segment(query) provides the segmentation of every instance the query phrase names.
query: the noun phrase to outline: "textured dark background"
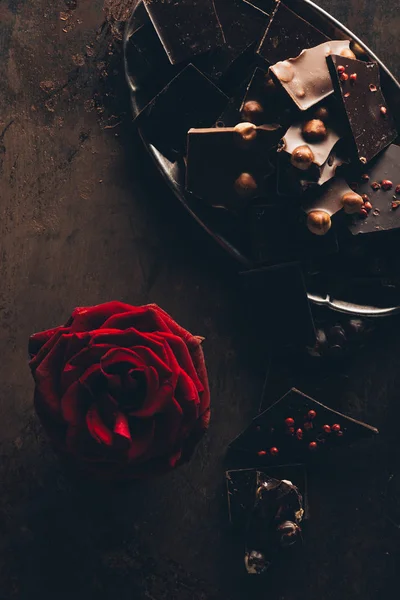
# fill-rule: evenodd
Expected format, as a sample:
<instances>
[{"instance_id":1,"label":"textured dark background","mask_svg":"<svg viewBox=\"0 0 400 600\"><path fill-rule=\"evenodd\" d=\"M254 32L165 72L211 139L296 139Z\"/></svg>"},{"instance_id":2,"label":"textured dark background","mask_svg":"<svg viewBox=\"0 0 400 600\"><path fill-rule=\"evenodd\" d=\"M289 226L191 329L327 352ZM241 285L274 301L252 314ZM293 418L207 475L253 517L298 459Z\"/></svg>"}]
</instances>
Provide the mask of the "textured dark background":
<instances>
[{"instance_id":1,"label":"textured dark background","mask_svg":"<svg viewBox=\"0 0 400 600\"><path fill-rule=\"evenodd\" d=\"M396 589L400 535L385 518L384 489L389 473L399 471L398 326L385 330L370 346L340 367L328 382L319 373L317 397L381 428L378 442L354 449L348 460L328 464L310 475L311 518L303 560L287 572L275 571L263 585L244 578L240 552L232 543L226 520L223 474L226 445L257 410L263 382L263 360L250 351L243 312L231 272L161 184L130 127L129 105L122 72L120 33L132 1L123 0L82 0L0 0L0 323L0 599L47 600L131 599L140 600L193 600L265 598L277 599L354 600L378 599ZM32 383L27 364L27 341L30 333L64 322L74 306L103 302L112 298L134 303L157 302L192 332L205 336L213 406L211 430L190 464L173 474L131 489L106 490L92 485L76 485L65 476L46 441L32 410ZM319 3L367 42L398 77L400 73L400 57L398 0L324 0ZM295 384L311 388L310 375L293 374Z\"/></svg>"}]
</instances>

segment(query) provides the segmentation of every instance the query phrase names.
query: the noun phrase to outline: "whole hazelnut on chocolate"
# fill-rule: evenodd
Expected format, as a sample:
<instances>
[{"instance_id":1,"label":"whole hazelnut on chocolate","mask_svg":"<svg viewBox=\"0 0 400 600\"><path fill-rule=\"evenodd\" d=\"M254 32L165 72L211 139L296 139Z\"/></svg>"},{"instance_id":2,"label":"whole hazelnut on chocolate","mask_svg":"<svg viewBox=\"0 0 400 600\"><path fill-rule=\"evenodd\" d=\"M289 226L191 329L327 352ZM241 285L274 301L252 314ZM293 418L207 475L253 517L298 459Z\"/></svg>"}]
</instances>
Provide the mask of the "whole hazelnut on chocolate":
<instances>
[{"instance_id":1,"label":"whole hazelnut on chocolate","mask_svg":"<svg viewBox=\"0 0 400 600\"><path fill-rule=\"evenodd\" d=\"M313 234L322 236L328 232L331 227L331 220L330 216L327 212L320 210L316 210L309 213L307 217L307 227Z\"/></svg>"},{"instance_id":2,"label":"whole hazelnut on chocolate","mask_svg":"<svg viewBox=\"0 0 400 600\"><path fill-rule=\"evenodd\" d=\"M325 125L323 121L319 119L312 119L305 122L302 127L302 132L304 139L308 142L319 142L324 140L327 136L327 130Z\"/></svg>"},{"instance_id":3,"label":"whole hazelnut on chocolate","mask_svg":"<svg viewBox=\"0 0 400 600\"><path fill-rule=\"evenodd\" d=\"M294 149L292 153L291 160L292 165L301 170L308 170L312 164L314 160L314 155L311 149L306 145L302 145Z\"/></svg>"},{"instance_id":4,"label":"whole hazelnut on chocolate","mask_svg":"<svg viewBox=\"0 0 400 600\"><path fill-rule=\"evenodd\" d=\"M245 102L242 109L241 113L243 118L247 121L253 123L260 123L264 114L264 109L262 105L258 102L254 100L250 100Z\"/></svg>"},{"instance_id":5,"label":"whole hazelnut on chocolate","mask_svg":"<svg viewBox=\"0 0 400 600\"><path fill-rule=\"evenodd\" d=\"M256 126L252 123L248 122L244 122L236 125L234 129L238 136L238 140L246 145L250 143L256 139L257 135L257 130Z\"/></svg>"},{"instance_id":6,"label":"whole hazelnut on chocolate","mask_svg":"<svg viewBox=\"0 0 400 600\"><path fill-rule=\"evenodd\" d=\"M341 200L344 210L346 214L352 214L359 213L364 204L363 198L355 192L348 192L342 196Z\"/></svg>"},{"instance_id":7,"label":"whole hazelnut on chocolate","mask_svg":"<svg viewBox=\"0 0 400 600\"><path fill-rule=\"evenodd\" d=\"M250 173L244 172L239 175L234 184L234 188L236 193L241 197L245 198L249 198L253 197L257 189L257 184L253 176Z\"/></svg>"},{"instance_id":8,"label":"whole hazelnut on chocolate","mask_svg":"<svg viewBox=\"0 0 400 600\"><path fill-rule=\"evenodd\" d=\"M324 122L326 122L329 118L330 117L329 112L327 108L323 106L320 106L319 108L315 110L313 119L318 119Z\"/></svg>"},{"instance_id":9,"label":"whole hazelnut on chocolate","mask_svg":"<svg viewBox=\"0 0 400 600\"><path fill-rule=\"evenodd\" d=\"M340 53L341 56L344 57L354 59L356 59L356 56L353 51L348 48L344 48Z\"/></svg>"},{"instance_id":10,"label":"whole hazelnut on chocolate","mask_svg":"<svg viewBox=\"0 0 400 600\"><path fill-rule=\"evenodd\" d=\"M291 521L284 521L277 527L277 531L279 538L280 545L285 548L294 544L300 539L301 535L301 530L299 526L295 523Z\"/></svg>"}]
</instances>

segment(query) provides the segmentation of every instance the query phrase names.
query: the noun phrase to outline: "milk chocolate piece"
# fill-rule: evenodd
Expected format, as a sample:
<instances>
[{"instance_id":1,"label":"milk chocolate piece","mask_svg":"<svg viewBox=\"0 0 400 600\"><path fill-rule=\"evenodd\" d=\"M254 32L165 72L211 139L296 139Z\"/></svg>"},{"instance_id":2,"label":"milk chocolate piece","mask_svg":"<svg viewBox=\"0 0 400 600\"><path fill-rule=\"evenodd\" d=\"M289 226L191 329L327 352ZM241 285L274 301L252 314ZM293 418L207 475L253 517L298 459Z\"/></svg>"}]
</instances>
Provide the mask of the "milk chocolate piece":
<instances>
[{"instance_id":1,"label":"milk chocolate piece","mask_svg":"<svg viewBox=\"0 0 400 600\"><path fill-rule=\"evenodd\" d=\"M217 47L224 45L225 41L215 8L213 0L174 0L143 0L146 9L171 63L174 64L189 60L196 55L212 50Z\"/></svg>"},{"instance_id":2,"label":"milk chocolate piece","mask_svg":"<svg viewBox=\"0 0 400 600\"><path fill-rule=\"evenodd\" d=\"M307 49L302 51L297 57L278 62L269 68L270 70L292 99L299 109L303 111L308 109L333 93L333 86L326 60L327 56L333 53L340 54L341 52L349 49L350 41L329 41L312 48Z\"/></svg>"},{"instance_id":3,"label":"milk chocolate piece","mask_svg":"<svg viewBox=\"0 0 400 600\"><path fill-rule=\"evenodd\" d=\"M184 69L141 111L137 118L137 122L146 138L152 144L170 160L175 160L178 155L185 152L186 135L190 127L204 127L212 125L228 101L227 97L197 69L193 65L189 65Z\"/></svg>"},{"instance_id":4,"label":"milk chocolate piece","mask_svg":"<svg viewBox=\"0 0 400 600\"><path fill-rule=\"evenodd\" d=\"M269 160L270 149L277 144L281 132L278 125L257 127L251 124L243 124L233 128L190 129L188 135L188 144L186 186L186 190L213 206L221 206L225 208L235 210L247 204L249 199L262 196L267 192L266 179L272 170ZM240 127L244 127L242 136Z\"/></svg>"},{"instance_id":5,"label":"milk chocolate piece","mask_svg":"<svg viewBox=\"0 0 400 600\"><path fill-rule=\"evenodd\" d=\"M361 195L367 195L372 208L364 218L354 214L350 219L349 229L353 235L364 234L369 234L386 231L392 231L400 229L400 183L400 146L392 144L362 171L357 183L357 193ZM385 190L386 184L382 185L382 181L392 182L392 187Z\"/></svg>"},{"instance_id":6,"label":"milk chocolate piece","mask_svg":"<svg viewBox=\"0 0 400 600\"><path fill-rule=\"evenodd\" d=\"M301 51L318 45L330 39L310 24L288 8L281 1L274 12L257 52L267 63L271 64L299 55Z\"/></svg>"},{"instance_id":7,"label":"milk chocolate piece","mask_svg":"<svg viewBox=\"0 0 400 600\"><path fill-rule=\"evenodd\" d=\"M259 465L271 465L281 462L299 461L303 463L307 463L329 450L343 447L362 439L379 433L377 429L371 426L340 413L324 405L293 387L289 392L264 412L255 418L249 427L230 444L230 449L248 460L255 461ZM293 420L294 432L289 430L285 421L289 418ZM278 448L278 454L271 453L271 448ZM329 426L329 430L325 431L325 425Z\"/></svg>"},{"instance_id":8,"label":"milk chocolate piece","mask_svg":"<svg viewBox=\"0 0 400 600\"><path fill-rule=\"evenodd\" d=\"M342 101L344 109L354 140L359 160L363 164L367 163L392 142L398 135L396 130L393 116L385 100L380 87L379 67L377 63L369 63L341 56L333 55L328 57L327 61L335 88Z\"/></svg>"},{"instance_id":9,"label":"milk chocolate piece","mask_svg":"<svg viewBox=\"0 0 400 600\"><path fill-rule=\"evenodd\" d=\"M252 299L252 314L257 315L257 325L261 338L264 334L277 345L303 348L308 345L313 345L315 341L315 329L306 290L302 271L298 263L288 263L254 270L243 273L243 283ZM286 225L284 220L277 228L283 232Z\"/></svg>"}]
</instances>

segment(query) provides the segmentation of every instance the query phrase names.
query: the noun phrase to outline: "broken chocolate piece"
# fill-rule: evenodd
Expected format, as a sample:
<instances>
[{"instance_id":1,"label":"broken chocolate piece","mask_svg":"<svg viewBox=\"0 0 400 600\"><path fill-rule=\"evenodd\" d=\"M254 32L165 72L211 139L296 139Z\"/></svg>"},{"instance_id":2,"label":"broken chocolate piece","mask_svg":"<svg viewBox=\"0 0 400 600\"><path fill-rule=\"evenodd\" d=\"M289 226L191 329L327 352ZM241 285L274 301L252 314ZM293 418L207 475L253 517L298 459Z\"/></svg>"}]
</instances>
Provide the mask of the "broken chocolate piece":
<instances>
[{"instance_id":1,"label":"broken chocolate piece","mask_svg":"<svg viewBox=\"0 0 400 600\"><path fill-rule=\"evenodd\" d=\"M347 194L353 192L345 180L340 178L335 178L322 186L319 194L315 197L311 198L303 204L303 210L308 215L313 212L320 211L325 213L330 217L340 211L343 207L343 197Z\"/></svg>"},{"instance_id":2,"label":"broken chocolate piece","mask_svg":"<svg viewBox=\"0 0 400 600\"><path fill-rule=\"evenodd\" d=\"M269 68L275 78L283 87L301 111L306 110L327 97L333 93L333 86L326 60L327 56L334 53L339 54L344 51L349 49L350 41L329 41L312 48L303 50L297 57L278 62Z\"/></svg>"},{"instance_id":3,"label":"broken chocolate piece","mask_svg":"<svg viewBox=\"0 0 400 600\"><path fill-rule=\"evenodd\" d=\"M270 447L275 447L279 449L279 462L285 462L296 461L307 462L314 459L328 450L342 447L364 438L379 433L377 429L338 412L320 403L292 387L290 391L264 412L255 418L249 427L236 438L230 445L230 449L259 464L275 464L278 458L269 452ZM295 434L288 433L285 421L290 416L295 422ZM331 428L331 433L327 433L323 428L328 424ZM311 420L309 416L309 411L313 411L317 414ZM310 451L310 443L316 444L315 451ZM302 435L295 435L300 428Z\"/></svg>"},{"instance_id":4,"label":"broken chocolate piece","mask_svg":"<svg viewBox=\"0 0 400 600\"><path fill-rule=\"evenodd\" d=\"M389 180L395 184L400 181L400 146L392 144L364 169L357 185L357 193L361 195L367 195L372 206L367 215L352 215L349 229L353 235L364 234L370 234L385 231L393 231L400 229L400 211L397 207L400 203L400 194L394 193L395 189L385 189L382 183L385 179ZM369 175L369 179L365 179L365 175Z\"/></svg>"},{"instance_id":5,"label":"broken chocolate piece","mask_svg":"<svg viewBox=\"0 0 400 600\"><path fill-rule=\"evenodd\" d=\"M345 112L354 140L359 160L363 164L367 163L392 142L398 136L393 117L382 93L380 86L379 67L377 63L370 63L340 56L332 55L327 59L334 86L342 100Z\"/></svg>"},{"instance_id":6,"label":"broken chocolate piece","mask_svg":"<svg viewBox=\"0 0 400 600\"><path fill-rule=\"evenodd\" d=\"M318 45L330 39L286 6L281 1L274 12L257 52L265 60L270 64L292 57L298 56L302 50L310 48Z\"/></svg>"},{"instance_id":7,"label":"broken chocolate piece","mask_svg":"<svg viewBox=\"0 0 400 600\"><path fill-rule=\"evenodd\" d=\"M276 344L300 348L315 344L315 329L304 281L303 274L298 263L287 263L249 271L243 273L243 282L247 287L253 300L251 310L253 315L257 315L257 324L258 330L265 329L265 335ZM281 225L282 231L285 227L284 221Z\"/></svg>"},{"instance_id":8,"label":"broken chocolate piece","mask_svg":"<svg viewBox=\"0 0 400 600\"><path fill-rule=\"evenodd\" d=\"M257 103L261 109L261 113L255 115L254 120L248 118L246 119L257 124L277 122L282 124L289 120L289 103L285 94L282 94L280 87L277 87L270 75L262 69L257 67L254 72L242 102L241 109L243 119L249 103Z\"/></svg>"},{"instance_id":9,"label":"broken chocolate piece","mask_svg":"<svg viewBox=\"0 0 400 600\"><path fill-rule=\"evenodd\" d=\"M220 206L232 210L237 210L248 203L248 199L263 196L267 191L265 180L272 170L269 160L270 151L277 143L281 133L279 125L257 127L250 123L240 123L236 127L226 128L190 129L188 135L188 144L186 186L187 191L192 193L212 206Z\"/></svg>"},{"instance_id":10,"label":"broken chocolate piece","mask_svg":"<svg viewBox=\"0 0 400 600\"><path fill-rule=\"evenodd\" d=\"M246 571L250 574L263 574L275 559L283 553L282 551L302 542L301 524L304 516L303 499L297 487L289 480L278 480L266 475L259 474L255 504L250 519L246 537L245 560Z\"/></svg>"},{"instance_id":11,"label":"broken chocolate piece","mask_svg":"<svg viewBox=\"0 0 400 600\"><path fill-rule=\"evenodd\" d=\"M215 9L213 0L181 0L177 2L173 0L144 0L145 7L171 63L176 64L188 60L199 54L207 52L225 44L223 33Z\"/></svg>"},{"instance_id":12,"label":"broken chocolate piece","mask_svg":"<svg viewBox=\"0 0 400 600\"><path fill-rule=\"evenodd\" d=\"M136 120L137 123L149 142L153 144L161 153L172 161L185 151L187 133L191 126L204 127L212 125L227 103L229 99L193 65L189 65L184 69L141 111Z\"/></svg>"},{"instance_id":13,"label":"broken chocolate piece","mask_svg":"<svg viewBox=\"0 0 400 600\"><path fill-rule=\"evenodd\" d=\"M214 5L223 33L226 44L232 50L232 54L236 56L252 44L259 41L263 33L268 22L268 16L261 13L253 7L245 4L242 0L214 0Z\"/></svg>"}]
</instances>

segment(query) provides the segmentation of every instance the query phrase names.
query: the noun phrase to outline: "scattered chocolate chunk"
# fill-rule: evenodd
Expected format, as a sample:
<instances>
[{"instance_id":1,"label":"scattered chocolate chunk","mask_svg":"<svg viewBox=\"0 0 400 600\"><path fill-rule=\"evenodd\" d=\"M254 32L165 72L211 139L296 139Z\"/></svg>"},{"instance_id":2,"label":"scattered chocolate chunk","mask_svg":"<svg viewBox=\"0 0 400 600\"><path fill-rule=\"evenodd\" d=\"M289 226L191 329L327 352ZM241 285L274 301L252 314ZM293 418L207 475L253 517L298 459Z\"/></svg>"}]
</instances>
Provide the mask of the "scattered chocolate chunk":
<instances>
[{"instance_id":1,"label":"scattered chocolate chunk","mask_svg":"<svg viewBox=\"0 0 400 600\"><path fill-rule=\"evenodd\" d=\"M297 57L287 59L276 63L269 68L277 81L281 84L300 110L306 110L313 106L333 93L333 86L326 61L326 57L333 53L339 54L344 50L349 48L349 41L329 41L312 48L303 50Z\"/></svg>"},{"instance_id":2,"label":"scattered chocolate chunk","mask_svg":"<svg viewBox=\"0 0 400 600\"><path fill-rule=\"evenodd\" d=\"M270 64L292 57L298 56L302 50L307 49L320 44L330 39L290 9L280 1L277 7L266 30L265 34L257 51L260 56Z\"/></svg>"},{"instance_id":3,"label":"scattered chocolate chunk","mask_svg":"<svg viewBox=\"0 0 400 600\"><path fill-rule=\"evenodd\" d=\"M268 454L260 458L257 454L258 450L262 447L275 445L280 448L280 461L298 461L307 462L320 455L329 449L343 446L378 433L376 428L346 416L320 403L293 387L289 392L264 412L255 418L248 428L235 439L230 445L231 450L253 459L256 464L273 464L276 459ZM301 439L296 436L286 436L284 420L288 414L295 420L295 426L304 430ZM316 416L312 421L312 429L304 429L305 417L309 410L315 410ZM325 425L329 425L335 434L327 433L323 429ZM309 446L312 442L316 444L316 452L310 452ZM338 437L337 432L343 433Z\"/></svg>"},{"instance_id":4,"label":"scattered chocolate chunk","mask_svg":"<svg viewBox=\"0 0 400 600\"><path fill-rule=\"evenodd\" d=\"M227 103L229 99L193 65L189 65L179 73L141 112L137 117L136 122L147 139L151 143L163 154L168 158L172 160L184 152L186 144L186 134L190 127L204 127L212 125Z\"/></svg>"},{"instance_id":5,"label":"scattered chocolate chunk","mask_svg":"<svg viewBox=\"0 0 400 600\"><path fill-rule=\"evenodd\" d=\"M221 206L233 210L237 210L246 204L249 199L265 195L267 191L265 180L272 170L269 161L269 155L272 147L276 145L281 132L278 125L257 127L250 123L241 123L233 128L190 129L188 135L187 174L186 179L186 190L213 206Z\"/></svg>"},{"instance_id":6,"label":"scattered chocolate chunk","mask_svg":"<svg viewBox=\"0 0 400 600\"><path fill-rule=\"evenodd\" d=\"M353 235L364 234L370 234L378 232L395 230L400 228L400 213L396 210L397 206L392 207L393 197L393 192L388 184L400 179L400 146L392 144L370 163L367 170L370 180L362 179L359 184L359 194L369 194L373 210L367 214L367 218L361 219L354 214L348 226Z\"/></svg>"},{"instance_id":7,"label":"scattered chocolate chunk","mask_svg":"<svg viewBox=\"0 0 400 600\"><path fill-rule=\"evenodd\" d=\"M181 0L177 2L173 0L143 0L146 9L171 63L175 64L191 59L196 55L210 51L225 44L224 36L215 9L214 0Z\"/></svg>"},{"instance_id":8,"label":"scattered chocolate chunk","mask_svg":"<svg viewBox=\"0 0 400 600\"><path fill-rule=\"evenodd\" d=\"M302 272L298 263L288 263L245 272L242 278L247 291L251 294L252 302L252 313L259 315L257 319L257 328L265 330L265 334L277 344L282 346L286 344L297 347L302 347L315 343L315 330ZM261 449L278 448L281 454L280 444L265 444ZM285 418L291 414L288 413Z\"/></svg>"},{"instance_id":9,"label":"scattered chocolate chunk","mask_svg":"<svg viewBox=\"0 0 400 600\"><path fill-rule=\"evenodd\" d=\"M327 60L335 88L342 100L344 109L353 137L359 159L364 165L392 142L397 136L394 120L389 110L385 114L385 118L382 118L381 105L387 105L380 88L379 67L377 63L367 62L335 55L330 55ZM338 67L343 67L350 73L357 74L357 80L353 82L341 80L338 76ZM346 96L347 91L350 95Z\"/></svg>"}]
</instances>

